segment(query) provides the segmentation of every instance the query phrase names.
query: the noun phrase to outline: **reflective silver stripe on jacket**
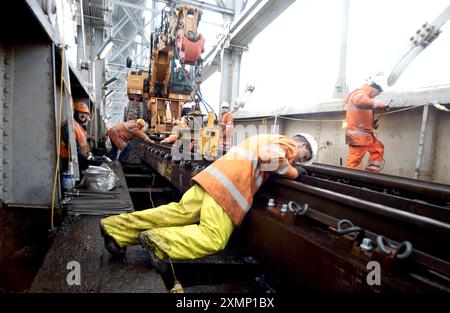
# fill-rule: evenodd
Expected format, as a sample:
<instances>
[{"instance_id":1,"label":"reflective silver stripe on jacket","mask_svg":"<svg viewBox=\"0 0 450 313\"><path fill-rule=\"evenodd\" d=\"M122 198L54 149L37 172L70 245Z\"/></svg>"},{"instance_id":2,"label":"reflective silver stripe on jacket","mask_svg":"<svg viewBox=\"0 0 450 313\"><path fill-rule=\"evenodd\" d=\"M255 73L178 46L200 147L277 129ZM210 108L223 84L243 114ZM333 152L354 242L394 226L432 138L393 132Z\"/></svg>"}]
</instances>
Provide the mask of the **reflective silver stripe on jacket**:
<instances>
[{"instance_id":1,"label":"reflective silver stripe on jacket","mask_svg":"<svg viewBox=\"0 0 450 313\"><path fill-rule=\"evenodd\" d=\"M346 130L346 134L349 135L372 135L372 133L371 132L361 131Z\"/></svg>"},{"instance_id":2,"label":"reflective silver stripe on jacket","mask_svg":"<svg viewBox=\"0 0 450 313\"><path fill-rule=\"evenodd\" d=\"M232 148L231 149L229 152L235 152L241 156L251 161L252 161L252 166L255 168L257 165L257 161L258 161L255 155L249 151L246 150L236 146Z\"/></svg>"},{"instance_id":3,"label":"reflective silver stripe on jacket","mask_svg":"<svg viewBox=\"0 0 450 313\"><path fill-rule=\"evenodd\" d=\"M230 193L231 195L234 199L244 210L246 213L250 209L250 205L245 198L241 193L235 186L221 171L217 169L212 166L209 166L204 170L210 173L212 175L216 177Z\"/></svg>"},{"instance_id":4,"label":"reflective silver stripe on jacket","mask_svg":"<svg viewBox=\"0 0 450 313\"><path fill-rule=\"evenodd\" d=\"M256 155L255 155L251 152L236 146L232 148L229 152L234 152L247 159L252 161L252 166L255 172L254 177L256 180L256 184L258 188L260 187L263 181L263 178L261 174L260 176L260 169L258 165L258 161Z\"/></svg>"},{"instance_id":5,"label":"reflective silver stripe on jacket","mask_svg":"<svg viewBox=\"0 0 450 313\"><path fill-rule=\"evenodd\" d=\"M377 171L381 170L379 169L381 168L376 166L370 165L365 168L367 169L371 169Z\"/></svg>"},{"instance_id":6,"label":"reflective silver stripe on jacket","mask_svg":"<svg viewBox=\"0 0 450 313\"><path fill-rule=\"evenodd\" d=\"M371 160L370 159L368 163L371 165L376 165L381 166L382 162L375 161Z\"/></svg>"}]
</instances>

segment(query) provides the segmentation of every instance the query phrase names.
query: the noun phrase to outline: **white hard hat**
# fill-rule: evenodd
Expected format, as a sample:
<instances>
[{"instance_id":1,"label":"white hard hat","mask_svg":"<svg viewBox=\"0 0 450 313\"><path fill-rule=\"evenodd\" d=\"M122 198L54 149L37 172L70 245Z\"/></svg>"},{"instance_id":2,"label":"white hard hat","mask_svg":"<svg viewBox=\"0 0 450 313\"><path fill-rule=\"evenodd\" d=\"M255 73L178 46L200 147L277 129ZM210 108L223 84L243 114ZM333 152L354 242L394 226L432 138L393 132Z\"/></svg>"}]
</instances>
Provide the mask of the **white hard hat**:
<instances>
[{"instance_id":1,"label":"white hard hat","mask_svg":"<svg viewBox=\"0 0 450 313\"><path fill-rule=\"evenodd\" d=\"M297 136L301 136L305 138L308 142L311 148L311 159L302 163L304 165L309 165L313 163L313 161L317 154L318 150L318 144L314 137L311 135L307 133L295 133L293 137Z\"/></svg>"},{"instance_id":2,"label":"white hard hat","mask_svg":"<svg viewBox=\"0 0 450 313\"><path fill-rule=\"evenodd\" d=\"M183 109L185 108L192 109L192 108L195 103L196 102L188 101L190 102L185 102L182 107Z\"/></svg>"},{"instance_id":3,"label":"white hard hat","mask_svg":"<svg viewBox=\"0 0 450 313\"><path fill-rule=\"evenodd\" d=\"M229 103L225 101L225 102L222 103L221 107L224 108L229 108L230 107Z\"/></svg>"}]
</instances>

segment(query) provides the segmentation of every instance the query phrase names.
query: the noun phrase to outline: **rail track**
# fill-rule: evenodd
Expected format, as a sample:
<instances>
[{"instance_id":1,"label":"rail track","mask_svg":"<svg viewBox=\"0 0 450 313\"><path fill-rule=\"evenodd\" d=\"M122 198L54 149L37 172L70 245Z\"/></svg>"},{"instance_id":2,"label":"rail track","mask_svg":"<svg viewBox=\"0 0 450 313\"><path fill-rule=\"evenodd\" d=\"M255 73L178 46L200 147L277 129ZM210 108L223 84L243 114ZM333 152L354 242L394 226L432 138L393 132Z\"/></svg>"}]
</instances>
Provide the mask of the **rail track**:
<instances>
[{"instance_id":1,"label":"rail track","mask_svg":"<svg viewBox=\"0 0 450 313\"><path fill-rule=\"evenodd\" d=\"M241 230L246 242L252 251L297 286L308 290L329 291L437 291L450 292L450 186L380 174L375 174L320 164L305 167L309 174L296 181L275 177L266 182L255 196L254 203ZM190 178L211 163L193 154L190 158L173 160L170 146L158 144L147 145L141 144L144 161L168 180L174 187L183 192L190 187ZM380 285L367 285L366 278L368 271L367 264L374 260L380 265L384 283Z\"/></svg>"}]
</instances>

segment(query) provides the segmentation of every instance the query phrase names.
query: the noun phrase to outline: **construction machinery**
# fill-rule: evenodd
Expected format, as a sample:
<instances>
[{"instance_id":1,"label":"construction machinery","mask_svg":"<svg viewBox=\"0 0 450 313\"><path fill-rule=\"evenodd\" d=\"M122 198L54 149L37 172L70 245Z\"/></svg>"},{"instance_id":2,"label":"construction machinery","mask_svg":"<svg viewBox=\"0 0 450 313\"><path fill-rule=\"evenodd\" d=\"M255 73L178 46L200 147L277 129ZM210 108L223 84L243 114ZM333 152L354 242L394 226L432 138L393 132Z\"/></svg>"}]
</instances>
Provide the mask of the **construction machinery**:
<instances>
[{"instance_id":1,"label":"construction machinery","mask_svg":"<svg viewBox=\"0 0 450 313\"><path fill-rule=\"evenodd\" d=\"M201 54L204 50L204 38L198 31L198 27L202 14L202 10L189 6L181 5L176 7L163 10L160 26L153 31L150 38L151 48L151 63L148 71L136 70L130 70L127 81L127 94L129 99L134 105L143 103L143 117L149 124L149 132L159 134L169 134L175 120L180 120L183 106L186 102L193 100L200 81L199 71L202 63ZM137 118L128 114L125 119Z\"/></svg>"},{"instance_id":2,"label":"construction machinery","mask_svg":"<svg viewBox=\"0 0 450 313\"><path fill-rule=\"evenodd\" d=\"M198 8L182 5L172 8L168 8L162 12L161 24L152 32L150 40L151 46L151 61L149 71L135 70L130 70L127 81L127 94L130 102L125 115L125 120L143 117L149 124L148 132L153 139L157 140L165 138L171 133L173 126L185 116L179 128L185 139L191 140L200 154L212 158L216 158L218 154L218 138L221 132L213 125L216 117L211 108L203 99L199 87L201 81L200 72L202 65L201 54L204 50L204 37L198 31L198 26L203 12ZM204 115L201 111L200 104L207 106L208 116L208 122L206 126L203 120ZM143 109L140 113L141 103Z\"/></svg>"}]
</instances>

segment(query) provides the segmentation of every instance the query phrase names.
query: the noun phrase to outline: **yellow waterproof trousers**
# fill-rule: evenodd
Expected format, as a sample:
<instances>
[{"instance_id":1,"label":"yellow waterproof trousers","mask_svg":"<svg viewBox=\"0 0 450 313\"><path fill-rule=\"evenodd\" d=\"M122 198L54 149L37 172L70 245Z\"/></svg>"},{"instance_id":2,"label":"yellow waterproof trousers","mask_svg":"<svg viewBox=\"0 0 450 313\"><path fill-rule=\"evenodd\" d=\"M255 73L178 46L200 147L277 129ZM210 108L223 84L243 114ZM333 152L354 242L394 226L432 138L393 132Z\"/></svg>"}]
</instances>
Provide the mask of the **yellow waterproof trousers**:
<instances>
[{"instance_id":1,"label":"yellow waterproof trousers","mask_svg":"<svg viewBox=\"0 0 450 313\"><path fill-rule=\"evenodd\" d=\"M114 238L120 247L139 244L138 236L141 232L154 249L154 253L163 260L168 256L172 259L195 259L215 253L224 249L234 229L233 223L223 209L201 186L196 184L185 193L179 203L174 202L151 209L107 217L101 220L102 227L107 234Z\"/></svg>"}]
</instances>

